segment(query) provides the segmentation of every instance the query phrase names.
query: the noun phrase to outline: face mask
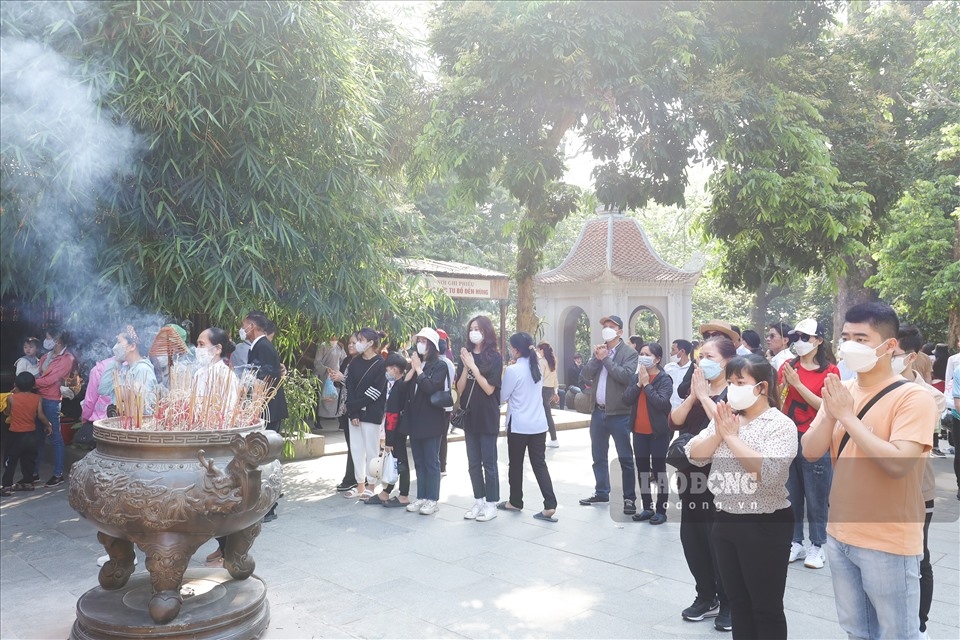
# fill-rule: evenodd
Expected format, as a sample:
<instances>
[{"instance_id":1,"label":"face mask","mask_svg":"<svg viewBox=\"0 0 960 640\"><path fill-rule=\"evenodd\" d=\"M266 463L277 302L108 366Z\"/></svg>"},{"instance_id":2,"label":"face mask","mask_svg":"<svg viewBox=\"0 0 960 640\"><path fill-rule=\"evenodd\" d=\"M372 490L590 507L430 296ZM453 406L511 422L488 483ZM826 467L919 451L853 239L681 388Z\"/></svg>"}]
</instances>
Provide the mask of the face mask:
<instances>
[{"instance_id":1,"label":"face mask","mask_svg":"<svg viewBox=\"0 0 960 640\"><path fill-rule=\"evenodd\" d=\"M416 346L417 351L419 355L425 355L427 351L427 344L418 342Z\"/></svg>"},{"instance_id":2,"label":"face mask","mask_svg":"<svg viewBox=\"0 0 960 640\"><path fill-rule=\"evenodd\" d=\"M239 337L241 341L241 342L245 342L247 339L247 334L244 328L241 327L239 330Z\"/></svg>"},{"instance_id":3,"label":"face mask","mask_svg":"<svg viewBox=\"0 0 960 640\"><path fill-rule=\"evenodd\" d=\"M357 342L355 346L357 353L364 353L367 349L369 346L369 344L365 342Z\"/></svg>"},{"instance_id":4,"label":"face mask","mask_svg":"<svg viewBox=\"0 0 960 640\"><path fill-rule=\"evenodd\" d=\"M680 356L678 355L671 355L670 358L670 362L674 364L679 364L680 360Z\"/></svg>"},{"instance_id":5,"label":"face mask","mask_svg":"<svg viewBox=\"0 0 960 640\"><path fill-rule=\"evenodd\" d=\"M124 347L123 347L118 343L113 346L112 351L114 357L118 360L124 360L126 355L126 351Z\"/></svg>"},{"instance_id":6,"label":"face mask","mask_svg":"<svg viewBox=\"0 0 960 640\"><path fill-rule=\"evenodd\" d=\"M751 353L750 349L742 345L741 345L737 348L736 352L737 354L742 356L747 355Z\"/></svg>"},{"instance_id":7,"label":"face mask","mask_svg":"<svg viewBox=\"0 0 960 640\"><path fill-rule=\"evenodd\" d=\"M197 348L195 353L198 364L202 366L208 366L214 361L214 356L213 349L208 347L209 348Z\"/></svg>"},{"instance_id":8,"label":"face mask","mask_svg":"<svg viewBox=\"0 0 960 640\"><path fill-rule=\"evenodd\" d=\"M386 379L387 381L391 382L395 381L395 376L389 371L385 373Z\"/></svg>"},{"instance_id":9,"label":"face mask","mask_svg":"<svg viewBox=\"0 0 960 640\"><path fill-rule=\"evenodd\" d=\"M735 411L742 411L751 407L759 400L759 396L755 395L753 391L757 384L748 386L728 385L727 390L727 402Z\"/></svg>"},{"instance_id":10,"label":"face mask","mask_svg":"<svg viewBox=\"0 0 960 640\"><path fill-rule=\"evenodd\" d=\"M815 346L812 342L808 341L799 341L793 344L793 348L794 352L799 356L804 356L808 354L814 350Z\"/></svg>"},{"instance_id":11,"label":"face mask","mask_svg":"<svg viewBox=\"0 0 960 640\"><path fill-rule=\"evenodd\" d=\"M654 357L641 355L638 359L638 365L642 366L649 369L654 366Z\"/></svg>"},{"instance_id":12,"label":"face mask","mask_svg":"<svg viewBox=\"0 0 960 640\"><path fill-rule=\"evenodd\" d=\"M892 360L892 367L894 375L901 375L906 368L907 363L906 362L907 355L905 354L903 355L894 357Z\"/></svg>"},{"instance_id":13,"label":"face mask","mask_svg":"<svg viewBox=\"0 0 960 640\"><path fill-rule=\"evenodd\" d=\"M700 362L699 365L707 380L714 380L723 373L723 367L718 363L707 358L703 358Z\"/></svg>"},{"instance_id":14,"label":"face mask","mask_svg":"<svg viewBox=\"0 0 960 640\"><path fill-rule=\"evenodd\" d=\"M53 349L55 345L55 340L48 338L44 340L43 345L44 349L49 351Z\"/></svg>"},{"instance_id":15,"label":"face mask","mask_svg":"<svg viewBox=\"0 0 960 640\"><path fill-rule=\"evenodd\" d=\"M613 328L609 327L604 327L601 332L602 339L606 342L610 342L617 337L617 330Z\"/></svg>"},{"instance_id":16,"label":"face mask","mask_svg":"<svg viewBox=\"0 0 960 640\"><path fill-rule=\"evenodd\" d=\"M847 340L840 345L839 349L839 353L848 368L857 373L863 373L868 372L874 368L879 358L876 353L876 349L862 344Z\"/></svg>"},{"instance_id":17,"label":"face mask","mask_svg":"<svg viewBox=\"0 0 960 640\"><path fill-rule=\"evenodd\" d=\"M479 331L469 331L469 339L472 344L477 345L481 344L483 340L483 334Z\"/></svg>"}]
</instances>

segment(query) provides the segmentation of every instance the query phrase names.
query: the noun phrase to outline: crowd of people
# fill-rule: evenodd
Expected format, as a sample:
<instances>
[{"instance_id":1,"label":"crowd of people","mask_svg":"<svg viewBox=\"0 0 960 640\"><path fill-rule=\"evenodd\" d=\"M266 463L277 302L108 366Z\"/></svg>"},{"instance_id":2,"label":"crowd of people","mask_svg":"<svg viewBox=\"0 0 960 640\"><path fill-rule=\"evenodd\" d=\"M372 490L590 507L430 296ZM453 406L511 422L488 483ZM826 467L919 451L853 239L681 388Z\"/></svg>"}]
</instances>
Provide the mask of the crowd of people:
<instances>
[{"instance_id":1,"label":"crowd of people","mask_svg":"<svg viewBox=\"0 0 960 640\"><path fill-rule=\"evenodd\" d=\"M568 389L587 394L594 489L579 505L606 505L612 501L609 450L612 438L621 479L623 514L657 527L678 516L681 545L696 588L695 600L680 615L691 622L713 619L715 627L739 638L785 638L788 632L783 603L788 564L801 561L815 571L830 562L839 622L848 636L862 638L923 637L932 598L933 578L927 541L935 488L929 455L945 455L937 438L942 420L951 424L954 447L960 422L960 357L926 343L917 328L902 325L891 307L875 301L851 307L840 330L838 361L822 324L814 318L770 324L764 337L717 319L701 325L698 340L675 339L668 348L635 335L623 340L624 321L612 314L600 319L602 340L585 359L577 353L564 372ZM440 509L440 483L446 472L446 439L452 428L462 428L474 501L462 517L482 523L524 508L524 464L528 457L543 503L532 517L555 523L558 503L545 456L546 447L559 447L551 406L560 400L557 358L551 345L522 332L509 336L507 353L501 354L492 321L480 314L465 325L466 342L456 359L447 333L425 326L404 350L387 351L383 332L364 327L341 342L334 338L317 349L314 369L324 384L316 415L339 420L348 446L344 475L336 490L360 503L431 515ZM16 392L7 401L11 435L3 476L2 494L33 490L46 439L53 446L54 472L46 487L63 483L63 442L59 430L60 401L76 384L76 365L67 333L51 329L43 344L29 337L17 366ZM226 331L212 326L199 334L194 351L199 376L219 375L233 366L254 366L258 376L279 384L285 372L271 338L277 327L260 311L243 318L236 345ZM147 390L157 386L157 372L133 326L118 333L111 355L91 368L83 405L84 422L109 416L117 377L136 377ZM281 383L265 414L266 427L278 431L287 411ZM508 491L501 493L498 444L505 403ZM387 452L397 461L396 484L382 482L376 462ZM264 520L276 519L276 504ZM960 500L960 472L954 461ZM22 478L12 482L18 464Z\"/></svg>"}]
</instances>

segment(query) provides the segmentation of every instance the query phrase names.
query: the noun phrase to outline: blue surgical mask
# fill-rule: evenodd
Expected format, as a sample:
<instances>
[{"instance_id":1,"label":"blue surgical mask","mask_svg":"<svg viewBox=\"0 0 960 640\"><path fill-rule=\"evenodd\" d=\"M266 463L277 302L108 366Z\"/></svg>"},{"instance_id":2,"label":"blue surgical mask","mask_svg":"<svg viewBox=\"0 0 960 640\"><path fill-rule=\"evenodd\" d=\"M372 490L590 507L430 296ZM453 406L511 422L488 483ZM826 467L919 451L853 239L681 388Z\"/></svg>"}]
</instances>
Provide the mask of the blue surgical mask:
<instances>
[{"instance_id":1,"label":"blue surgical mask","mask_svg":"<svg viewBox=\"0 0 960 640\"><path fill-rule=\"evenodd\" d=\"M394 376L391 372L387 371L385 374L386 380L391 382L395 381L395 377Z\"/></svg>"},{"instance_id":2,"label":"blue surgical mask","mask_svg":"<svg viewBox=\"0 0 960 640\"><path fill-rule=\"evenodd\" d=\"M654 366L655 362L653 356L648 356L640 355L637 362L645 368L650 368Z\"/></svg>"},{"instance_id":3,"label":"blue surgical mask","mask_svg":"<svg viewBox=\"0 0 960 640\"><path fill-rule=\"evenodd\" d=\"M700 360L699 366L703 372L706 379L711 381L715 379L723 373L723 367L718 363L707 358L704 358Z\"/></svg>"}]
</instances>

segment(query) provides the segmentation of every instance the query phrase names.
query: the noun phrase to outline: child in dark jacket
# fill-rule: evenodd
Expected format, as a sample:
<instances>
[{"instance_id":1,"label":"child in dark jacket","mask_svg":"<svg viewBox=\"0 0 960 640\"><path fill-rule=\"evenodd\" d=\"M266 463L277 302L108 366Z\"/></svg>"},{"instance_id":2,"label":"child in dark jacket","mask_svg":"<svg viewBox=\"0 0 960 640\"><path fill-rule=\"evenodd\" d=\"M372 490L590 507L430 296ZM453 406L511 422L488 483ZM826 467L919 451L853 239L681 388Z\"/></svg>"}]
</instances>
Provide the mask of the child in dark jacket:
<instances>
[{"instance_id":1,"label":"child in dark jacket","mask_svg":"<svg viewBox=\"0 0 960 640\"><path fill-rule=\"evenodd\" d=\"M36 420L44 425L46 434L50 435L53 427L43 412L40 395L31 392L35 385L35 375L25 371L16 376L15 391L9 396L5 413L9 414L10 430L10 443L0 489L0 496L10 496L15 491L34 491L32 480L34 476L34 461L36 457ZM13 484L13 478L19 461L22 478L17 484Z\"/></svg>"},{"instance_id":2,"label":"child in dark jacket","mask_svg":"<svg viewBox=\"0 0 960 640\"><path fill-rule=\"evenodd\" d=\"M384 486L381 492L367 500L367 504L381 504L386 507L404 507L409 504L410 470L407 452L407 436L398 429L408 400L408 383L403 379L409 365L402 354L394 352L387 357L385 363L387 385L384 415L385 450L392 453L398 462L399 480L399 495L394 497L389 496L394 488L392 484Z\"/></svg>"}]
</instances>

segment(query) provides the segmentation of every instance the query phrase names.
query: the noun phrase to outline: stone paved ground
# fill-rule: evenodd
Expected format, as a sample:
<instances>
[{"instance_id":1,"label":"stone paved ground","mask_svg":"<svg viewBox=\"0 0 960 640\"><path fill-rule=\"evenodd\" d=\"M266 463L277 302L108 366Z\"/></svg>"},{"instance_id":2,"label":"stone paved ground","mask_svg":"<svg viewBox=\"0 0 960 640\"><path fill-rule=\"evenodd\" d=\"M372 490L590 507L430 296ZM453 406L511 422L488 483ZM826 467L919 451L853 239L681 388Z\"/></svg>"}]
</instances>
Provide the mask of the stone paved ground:
<instances>
[{"instance_id":1,"label":"stone paved ground","mask_svg":"<svg viewBox=\"0 0 960 640\"><path fill-rule=\"evenodd\" d=\"M548 461L560 501L556 525L531 519L540 502L531 472L526 473L528 507L520 514L503 513L487 524L463 520L462 513L472 502L463 442L450 443L449 474L442 482L440 512L433 517L360 504L342 498L333 488L343 474L344 456L337 455L285 465L285 493L278 520L267 524L254 547L258 574L267 582L272 615L266 639L340 637L377 638L469 637L630 638L727 638L708 623L685 623L678 613L694 599L693 583L682 556L677 517L659 528L627 520L616 502L609 507L579 507L576 500L592 492L587 429L560 432L561 448L548 451ZM0 517L0 639L66 638L73 622L76 598L96 584L96 557L102 553L93 528L68 507L65 486L3 499ZM929 633L932 638L960 638L957 604L960 600L960 530L952 478L952 458L934 460L938 473L938 521L930 529L936 586ZM815 570L790 565L785 601L791 638L841 638L828 569ZM211 541L198 551L192 563L199 566L216 545ZM506 442L500 439L501 475L506 494Z\"/></svg>"}]
</instances>

